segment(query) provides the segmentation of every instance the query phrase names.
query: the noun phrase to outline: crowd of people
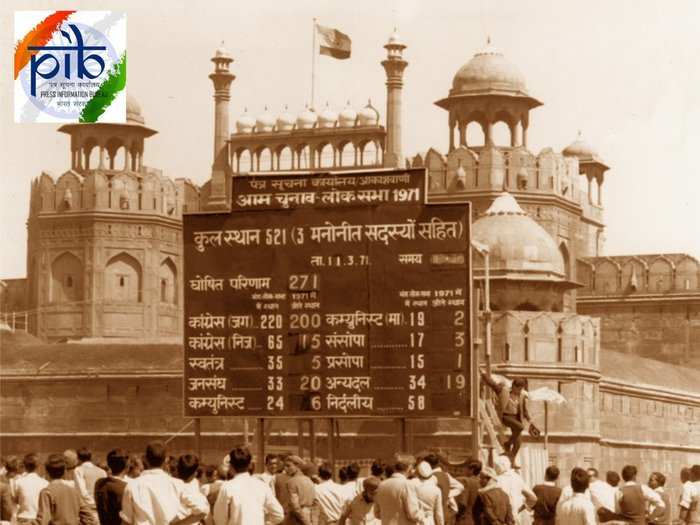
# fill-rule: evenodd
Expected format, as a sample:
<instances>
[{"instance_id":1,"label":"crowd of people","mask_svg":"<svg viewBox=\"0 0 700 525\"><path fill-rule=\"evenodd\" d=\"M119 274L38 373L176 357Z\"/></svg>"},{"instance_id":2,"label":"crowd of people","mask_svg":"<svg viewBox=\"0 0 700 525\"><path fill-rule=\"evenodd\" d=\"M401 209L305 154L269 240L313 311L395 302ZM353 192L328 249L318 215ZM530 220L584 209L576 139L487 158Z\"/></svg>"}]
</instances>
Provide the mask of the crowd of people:
<instances>
[{"instance_id":1,"label":"crowd of people","mask_svg":"<svg viewBox=\"0 0 700 525\"><path fill-rule=\"evenodd\" d=\"M492 468L476 460L466 462L467 476L451 476L442 457L429 451L416 457L398 452L389 461L375 460L365 478L356 462L336 471L332 465L324 461L309 462L290 454L265 456L263 473L254 474L251 452L244 446L235 446L220 465L201 465L196 455L169 456L165 444L158 441L149 443L141 457L116 448L107 454L105 465L94 464L87 448L48 455L41 470L38 454L7 458L0 474L0 520L3 524L60 525L186 525L190 524L219 525L405 525L591 525L620 522L636 525L671 525L675 507L679 509L677 525L700 525L700 464L681 470L682 496L674 505L665 489L666 475L653 471L645 485L637 480L637 467L627 464L620 473L608 470L603 481L595 468L573 468L567 482L559 483L560 471L555 465L546 468L544 483L529 488L506 455L496 457Z\"/></svg>"}]
</instances>

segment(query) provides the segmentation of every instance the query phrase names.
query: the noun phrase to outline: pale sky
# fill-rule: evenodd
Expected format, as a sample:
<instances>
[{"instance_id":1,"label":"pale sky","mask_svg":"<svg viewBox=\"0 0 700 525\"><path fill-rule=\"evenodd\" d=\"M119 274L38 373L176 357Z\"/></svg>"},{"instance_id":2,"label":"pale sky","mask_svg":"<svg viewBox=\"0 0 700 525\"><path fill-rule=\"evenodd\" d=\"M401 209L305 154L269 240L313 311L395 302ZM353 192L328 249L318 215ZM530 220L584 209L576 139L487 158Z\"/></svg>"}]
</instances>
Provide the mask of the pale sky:
<instances>
[{"instance_id":1,"label":"pale sky","mask_svg":"<svg viewBox=\"0 0 700 525\"><path fill-rule=\"evenodd\" d=\"M213 108L210 58L222 39L235 60L231 69L237 77L231 88L231 127L246 106L253 115L262 113L266 104L276 114L286 106L296 114L310 98L312 18L346 33L352 38L352 58L342 61L319 57L317 102L340 109L348 100L359 109L369 98L385 117L384 45L395 24L407 46L403 96L404 152L408 156L431 147L446 152L448 132L447 113L432 103L447 95L455 72L484 46L488 34L497 48L524 73L529 92L545 104L530 113L529 148L536 154L546 146L560 152L581 131L610 167L603 190L606 224L606 255L684 251L700 258L700 170L696 169L700 147L700 3L696 0L569 1L565 0L514 2L509 0L415 1L250 1L94 1L90 2L4 1L0 7L0 158L3 167L0 200L0 232L5 243L0 251L0 279L25 276L26 234L30 181L44 170L58 176L69 168L69 139L50 124L13 124L12 96L13 10L62 9L127 10L128 91L141 102L147 125L160 131L145 143L144 164L161 169L172 178L187 177L200 184L209 178L213 139Z\"/></svg>"}]
</instances>

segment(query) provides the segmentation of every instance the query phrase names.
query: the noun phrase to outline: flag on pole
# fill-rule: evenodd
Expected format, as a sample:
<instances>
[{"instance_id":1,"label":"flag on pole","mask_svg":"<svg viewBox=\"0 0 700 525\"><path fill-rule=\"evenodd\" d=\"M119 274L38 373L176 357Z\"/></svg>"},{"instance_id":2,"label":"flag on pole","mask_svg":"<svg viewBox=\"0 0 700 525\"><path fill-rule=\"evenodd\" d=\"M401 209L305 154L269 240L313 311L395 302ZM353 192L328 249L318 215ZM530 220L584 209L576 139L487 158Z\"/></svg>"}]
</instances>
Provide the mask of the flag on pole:
<instances>
[{"instance_id":1,"label":"flag on pole","mask_svg":"<svg viewBox=\"0 0 700 525\"><path fill-rule=\"evenodd\" d=\"M345 59L350 58L351 52L351 40L349 36L335 29L326 27L320 25L316 25L318 35L320 39L320 54L330 56L337 59Z\"/></svg>"}]
</instances>

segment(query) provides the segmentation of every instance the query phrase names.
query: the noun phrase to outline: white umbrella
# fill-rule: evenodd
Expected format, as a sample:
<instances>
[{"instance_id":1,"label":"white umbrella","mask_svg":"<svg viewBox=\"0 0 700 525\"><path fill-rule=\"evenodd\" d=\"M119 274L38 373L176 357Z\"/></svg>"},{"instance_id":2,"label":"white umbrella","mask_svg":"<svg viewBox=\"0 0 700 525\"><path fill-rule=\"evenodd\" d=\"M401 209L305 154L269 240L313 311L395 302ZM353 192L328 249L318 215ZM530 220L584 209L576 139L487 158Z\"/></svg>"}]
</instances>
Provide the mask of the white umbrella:
<instances>
[{"instance_id":1,"label":"white umbrella","mask_svg":"<svg viewBox=\"0 0 700 525\"><path fill-rule=\"evenodd\" d=\"M548 387L542 387L528 393L528 398L533 401L544 401L545 415L544 441L545 451L548 447L548 407L549 403L560 405L567 403L566 398L558 392Z\"/></svg>"}]
</instances>

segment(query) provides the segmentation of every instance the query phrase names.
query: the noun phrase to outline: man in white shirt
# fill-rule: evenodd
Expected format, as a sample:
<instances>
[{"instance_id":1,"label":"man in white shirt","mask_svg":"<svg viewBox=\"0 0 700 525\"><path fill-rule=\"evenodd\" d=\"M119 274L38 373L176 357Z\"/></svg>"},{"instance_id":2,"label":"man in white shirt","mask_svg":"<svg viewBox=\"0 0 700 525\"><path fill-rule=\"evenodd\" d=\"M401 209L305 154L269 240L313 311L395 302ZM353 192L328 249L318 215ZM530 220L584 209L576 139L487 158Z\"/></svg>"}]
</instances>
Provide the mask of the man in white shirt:
<instances>
[{"instance_id":1,"label":"man in white shirt","mask_svg":"<svg viewBox=\"0 0 700 525\"><path fill-rule=\"evenodd\" d=\"M40 492L48 485L48 481L38 475L35 471L39 464L39 456L35 453L31 453L26 455L23 459L25 474L17 479L15 487L18 506L17 511L17 520L19 524L36 519L37 515Z\"/></svg>"},{"instance_id":2,"label":"man in white shirt","mask_svg":"<svg viewBox=\"0 0 700 525\"><path fill-rule=\"evenodd\" d=\"M495 464L495 470L498 475L496 479L497 483L506 493L509 497L511 503L512 513L517 525L524 522L529 524L529 515L527 511L528 507L533 507L537 501L537 497L531 489L526 484L522 477L515 471L511 467L511 462L508 456L503 455L496 457Z\"/></svg>"},{"instance_id":3,"label":"man in white shirt","mask_svg":"<svg viewBox=\"0 0 700 525\"><path fill-rule=\"evenodd\" d=\"M557 506L555 517L555 521L556 525L597 525L595 508L591 500L585 494L588 489L589 481L589 476L587 472L581 468L576 467L572 470L571 477L571 487L573 496L564 501L560 500Z\"/></svg>"},{"instance_id":4,"label":"man in white shirt","mask_svg":"<svg viewBox=\"0 0 700 525\"><path fill-rule=\"evenodd\" d=\"M700 465L693 465L690 470L690 477L689 481L683 484L683 490L680 503L680 519L681 523L692 525L700 525Z\"/></svg>"},{"instance_id":5,"label":"man in white shirt","mask_svg":"<svg viewBox=\"0 0 700 525\"><path fill-rule=\"evenodd\" d=\"M271 488L274 495L275 493L275 483L276 475L278 471L279 467L279 460L277 454L267 454L265 457L265 470L261 473L255 476L262 481Z\"/></svg>"},{"instance_id":6,"label":"man in white shirt","mask_svg":"<svg viewBox=\"0 0 700 525\"><path fill-rule=\"evenodd\" d=\"M149 443L146 449L145 458L147 469L143 471L139 477L132 480L126 486L122 500L122 509L120 515L123 521L130 525L170 525L181 520L193 523L203 518L208 511L208 505L204 508L194 508L183 493L182 482L166 473L162 468L167 456L165 445L160 440Z\"/></svg>"},{"instance_id":7,"label":"man in white shirt","mask_svg":"<svg viewBox=\"0 0 700 525\"><path fill-rule=\"evenodd\" d=\"M318 474L322 481L315 486L315 499L320 508L320 516L319 525L327 525L334 524L338 522L345 506L352 499L348 499L346 486L341 485L333 481L332 476L332 465L325 463L318 467Z\"/></svg>"},{"instance_id":8,"label":"man in white shirt","mask_svg":"<svg viewBox=\"0 0 700 525\"><path fill-rule=\"evenodd\" d=\"M214 525L276 525L284 520L284 510L273 494L269 486L259 479L251 476L248 471L251 461L251 454L247 447L239 446L230 451L229 455L231 467L235 473L233 479L226 481L221 487L213 511Z\"/></svg>"},{"instance_id":9,"label":"man in white shirt","mask_svg":"<svg viewBox=\"0 0 700 525\"><path fill-rule=\"evenodd\" d=\"M400 453L394 454L393 473L390 477L381 482L375 494L374 501L374 514L380 520L382 525L407 525L422 522L422 517L415 489L407 478L415 461L413 456Z\"/></svg>"},{"instance_id":10,"label":"man in white shirt","mask_svg":"<svg viewBox=\"0 0 700 525\"><path fill-rule=\"evenodd\" d=\"M595 468L592 467L587 469L587 473L589 477L589 491L591 498L596 510L602 506L601 498L605 499L609 492L610 493L614 494L614 491L608 491L609 485L603 481L599 479L599 471ZM614 496L613 498L613 504L614 502Z\"/></svg>"}]
</instances>

